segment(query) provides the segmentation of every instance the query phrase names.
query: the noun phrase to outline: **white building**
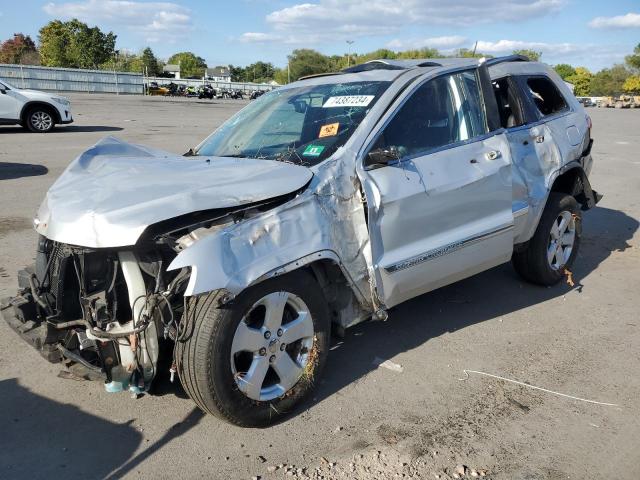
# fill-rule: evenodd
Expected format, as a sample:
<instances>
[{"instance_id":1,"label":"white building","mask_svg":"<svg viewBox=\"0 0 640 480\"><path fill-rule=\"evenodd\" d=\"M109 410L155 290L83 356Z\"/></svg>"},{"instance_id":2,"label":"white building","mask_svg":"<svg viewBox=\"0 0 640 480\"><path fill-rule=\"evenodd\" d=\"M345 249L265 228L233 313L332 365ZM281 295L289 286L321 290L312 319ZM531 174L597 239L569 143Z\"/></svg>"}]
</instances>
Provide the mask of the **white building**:
<instances>
[{"instance_id":1,"label":"white building","mask_svg":"<svg viewBox=\"0 0 640 480\"><path fill-rule=\"evenodd\" d=\"M174 76L173 77L176 79L180 79L180 65L176 64L168 64L163 66L163 73L169 74Z\"/></svg>"},{"instance_id":2,"label":"white building","mask_svg":"<svg viewBox=\"0 0 640 480\"><path fill-rule=\"evenodd\" d=\"M225 66L217 66L213 68L207 68L205 74L206 79L217 82L231 82L231 73L229 68Z\"/></svg>"}]
</instances>

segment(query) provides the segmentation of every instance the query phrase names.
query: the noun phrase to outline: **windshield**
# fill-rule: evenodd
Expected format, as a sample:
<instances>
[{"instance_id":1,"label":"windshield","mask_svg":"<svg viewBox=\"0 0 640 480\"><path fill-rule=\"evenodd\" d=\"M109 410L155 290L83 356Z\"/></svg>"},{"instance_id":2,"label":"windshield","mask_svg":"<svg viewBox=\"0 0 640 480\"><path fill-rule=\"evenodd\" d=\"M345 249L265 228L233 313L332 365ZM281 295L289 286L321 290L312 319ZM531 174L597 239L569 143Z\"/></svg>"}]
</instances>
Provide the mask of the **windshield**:
<instances>
[{"instance_id":1,"label":"windshield","mask_svg":"<svg viewBox=\"0 0 640 480\"><path fill-rule=\"evenodd\" d=\"M318 85L272 91L254 101L224 124L196 150L195 155L229 157L242 157L288 161L305 165L316 165L331 155L347 141L391 82L353 82L351 83Z\"/></svg>"}]
</instances>

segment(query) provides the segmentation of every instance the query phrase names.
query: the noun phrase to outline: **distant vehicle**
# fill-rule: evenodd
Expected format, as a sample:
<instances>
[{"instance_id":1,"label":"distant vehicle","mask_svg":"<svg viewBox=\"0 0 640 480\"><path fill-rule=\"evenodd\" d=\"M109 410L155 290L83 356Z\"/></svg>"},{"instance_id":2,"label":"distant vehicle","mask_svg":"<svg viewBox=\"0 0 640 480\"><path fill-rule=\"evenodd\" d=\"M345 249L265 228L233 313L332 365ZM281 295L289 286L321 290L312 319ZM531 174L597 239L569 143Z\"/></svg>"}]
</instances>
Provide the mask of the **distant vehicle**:
<instances>
[{"instance_id":1,"label":"distant vehicle","mask_svg":"<svg viewBox=\"0 0 640 480\"><path fill-rule=\"evenodd\" d=\"M169 94L169 89L163 86L159 86L156 82L151 82L148 87L147 90L148 95L155 96L165 96Z\"/></svg>"},{"instance_id":2,"label":"distant vehicle","mask_svg":"<svg viewBox=\"0 0 640 480\"><path fill-rule=\"evenodd\" d=\"M610 96L600 97L596 104L598 108L613 108L615 104L614 97Z\"/></svg>"},{"instance_id":3,"label":"distant vehicle","mask_svg":"<svg viewBox=\"0 0 640 480\"><path fill-rule=\"evenodd\" d=\"M250 99L252 100L256 99L264 94L266 92L263 90L254 90L250 95Z\"/></svg>"},{"instance_id":4,"label":"distant vehicle","mask_svg":"<svg viewBox=\"0 0 640 480\"><path fill-rule=\"evenodd\" d=\"M634 98L630 96L626 95L621 95L621 96L615 99L614 108L618 109L635 108L634 102Z\"/></svg>"},{"instance_id":5,"label":"distant vehicle","mask_svg":"<svg viewBox=\"0 0 640 480\"><path fill-rule=\"evenodd\" d=\"M69 99L54 94L33 90L20 89L10 84L4 80L0 80L0 125L11 125L18 124L33 132L44 133L51 131L56 124L68 124L73 122Z\"/></svg>"},{"instance_id":6,"label":"distant vehicle","mask_svg":"<svg viewBox=\"0 0 640 480\"><path fill-rule=\"evenodd\" d=\"M579 102L580 103L585 107L589 107L594 106L594 103L590 97L576 97Z\"/></svg>"}]
</instances>

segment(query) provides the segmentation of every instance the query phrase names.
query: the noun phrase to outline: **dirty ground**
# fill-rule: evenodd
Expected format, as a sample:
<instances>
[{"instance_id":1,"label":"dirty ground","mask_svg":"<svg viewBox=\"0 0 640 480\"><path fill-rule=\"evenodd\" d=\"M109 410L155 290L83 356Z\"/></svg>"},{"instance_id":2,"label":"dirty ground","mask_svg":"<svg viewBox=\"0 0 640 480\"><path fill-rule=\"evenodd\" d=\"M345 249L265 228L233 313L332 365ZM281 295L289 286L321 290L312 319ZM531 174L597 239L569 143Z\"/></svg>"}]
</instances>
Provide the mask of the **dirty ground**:
<instances>
[{"instance_id":1,"label":"dirty ground","mask_svg":"<svg viewBox=\"0 0 640 480\"><path fill-rule=\"evenodd\" d=\"M369 322L348 330L345 339L335 339L324 377L313 399L288 420L264 431L241 429L200 414L177 386L161 381L155 395L133 400L126 394L104 395L102 385L58 377L61 367L46 363L5 325L0 323L0 478L241 478L321 478L334 479L423 478L466 478L519 479L602 478L636 471L640 444L640 378L632 372L640 370L640 303L637 282L640 277L640 163L636 155L640 144L640 110L589 109L595 127L593 186L606 195L597 208L585 214L583 245L573 273L574 287L539 288L522 282L507 264L394 308L387 322ZM28 134L15 127L0 127L0 296L10 295L16 287L15 270L33 259L35 240L30 221L48 187L77 154L108 134L180 154L188 150L244 103L230 100L209 102L156 98L73 95L76 123L47 135ZM572 396L620 406L609 406L575 400L474 373L465 379L464 369L486 372Z\"/></svg>"}]
</instances>

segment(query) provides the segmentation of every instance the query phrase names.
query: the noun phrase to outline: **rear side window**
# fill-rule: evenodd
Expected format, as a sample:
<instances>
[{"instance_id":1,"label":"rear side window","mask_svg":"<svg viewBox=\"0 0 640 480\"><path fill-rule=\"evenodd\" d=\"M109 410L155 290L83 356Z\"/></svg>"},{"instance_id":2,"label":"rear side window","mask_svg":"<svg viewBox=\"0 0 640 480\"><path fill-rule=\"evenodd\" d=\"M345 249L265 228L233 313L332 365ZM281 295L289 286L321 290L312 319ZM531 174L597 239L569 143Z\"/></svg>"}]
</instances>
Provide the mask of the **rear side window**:
<instances>
[{"instance_id":1,"label":"rear side window","mask_svg":"<svg viewBox=\"0 0 640 480\"><path fill-rule=\"evenodd\" d=\"M548 116L566 110L568 106L564 98L553 82L548 77L532 77L527 79L527 85L534 104L542 117Z\"/></svg>"},{"instance_id":2,"label":"rear side window","mask_svg":"<svg viewBox=\"0 0 640 480\"><path fill-rule=\"evenodd\" d=\"M420 86L404 104L378 138L373 149L396 150L400 158L410 157L488 133L487 123L479 87L479 81L475 70L435 78Z\"/></svg>"}]
</instances>

